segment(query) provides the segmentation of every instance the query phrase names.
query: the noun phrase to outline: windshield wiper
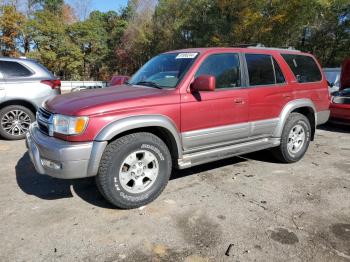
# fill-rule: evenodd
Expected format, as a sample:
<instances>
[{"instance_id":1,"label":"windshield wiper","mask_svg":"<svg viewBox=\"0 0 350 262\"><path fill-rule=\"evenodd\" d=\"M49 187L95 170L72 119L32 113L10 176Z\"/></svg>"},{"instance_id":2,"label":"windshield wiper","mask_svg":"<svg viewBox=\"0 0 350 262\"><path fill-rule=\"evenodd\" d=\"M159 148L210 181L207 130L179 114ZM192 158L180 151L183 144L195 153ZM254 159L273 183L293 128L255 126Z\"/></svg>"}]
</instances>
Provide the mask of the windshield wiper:
<instances>
[{"instance_id":1,"label":"windshield wiper","mask_svg":"<svg viewBox=\"0 0 350 262\"><path fill-rule=\"evenodd\" d=\"M161 89L163 88L156 83L151 81L140 81L135 84L137 85L143 85L152 87L160 89Z\"/></svg>"}]
</instances>

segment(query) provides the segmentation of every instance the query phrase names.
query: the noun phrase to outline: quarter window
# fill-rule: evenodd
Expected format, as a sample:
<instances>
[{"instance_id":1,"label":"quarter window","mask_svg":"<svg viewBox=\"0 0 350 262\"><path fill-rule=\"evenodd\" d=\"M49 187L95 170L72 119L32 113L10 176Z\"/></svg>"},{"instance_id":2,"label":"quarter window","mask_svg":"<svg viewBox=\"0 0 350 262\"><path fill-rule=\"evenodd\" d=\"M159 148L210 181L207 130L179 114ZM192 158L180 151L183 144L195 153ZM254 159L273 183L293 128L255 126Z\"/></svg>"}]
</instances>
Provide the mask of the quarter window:
<instances>
[{"instance_id":1,"label":"quarter window","mask_svg":"<svg viewBox=\"0 0 350 262\"><path fill-rule=\"evenodd\" d=\"M283 54L282 55L282 56L285 60L293 72L296 78L299 83L312 82L316 82L321 80L322 79L322 75L315 61L312 57L308 56L301 55Z\"/></svg>"},{"instance_id":2,"label":"quarter window","mask_svg":"<svg viewBox=\"0 0 350 262\"><path fill-rule=\"evenodd\" d=\"M271 55L257 54L245 54L248 70L249 78L249 82L250 86L270 85L284 83L285 79L281 70L278 64L275 60Z\"/></svg>"},{"instance_id":3,"label":"quarter window","mask_svg":"<svg viewBox=\"0 0 350 262\"><path fill-rule=\"evenodd\" d=\"M32 75L32 72L28 69L22 65L16 62L6 61L0 61L0 71L3 75L6 78L23 77Z\"/></svg>"},{"instance_id":4,"label":"quarter window","mask_svg":"<svg viewBox=\"0 0 350 262\"><path fill-rule=\"evenodd\" d=\"M216 89L241 87L240 74L240 65L239 58L238 54L230 54L217 54L209 56L202 64L197 72L195 76L196 77L203 75L210 75L216 78Z\"/></svg>"}]
</instances>

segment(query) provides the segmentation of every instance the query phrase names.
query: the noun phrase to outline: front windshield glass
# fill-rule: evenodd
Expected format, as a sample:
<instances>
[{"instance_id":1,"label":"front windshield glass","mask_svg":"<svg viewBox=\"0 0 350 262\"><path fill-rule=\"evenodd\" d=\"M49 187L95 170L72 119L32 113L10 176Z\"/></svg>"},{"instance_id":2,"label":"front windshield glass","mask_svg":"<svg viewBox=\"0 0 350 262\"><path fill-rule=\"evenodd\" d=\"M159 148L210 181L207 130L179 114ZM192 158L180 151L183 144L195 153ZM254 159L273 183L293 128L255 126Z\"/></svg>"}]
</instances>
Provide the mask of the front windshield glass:
<instances>
[{"instance_id":1,"label":"front windshield glass","mask_svg":"<svg viewBox=\"0 0 350 262\"><path fill-rule=\"evenodd\" d=\"M162 54L155 57L150 60L135 73L128 83L134 85L142 85L155 87L160 88L175 88L179 82L186 73L198 55L198 53L168 53L166 54Z\"/></svg>"}]
</instances>

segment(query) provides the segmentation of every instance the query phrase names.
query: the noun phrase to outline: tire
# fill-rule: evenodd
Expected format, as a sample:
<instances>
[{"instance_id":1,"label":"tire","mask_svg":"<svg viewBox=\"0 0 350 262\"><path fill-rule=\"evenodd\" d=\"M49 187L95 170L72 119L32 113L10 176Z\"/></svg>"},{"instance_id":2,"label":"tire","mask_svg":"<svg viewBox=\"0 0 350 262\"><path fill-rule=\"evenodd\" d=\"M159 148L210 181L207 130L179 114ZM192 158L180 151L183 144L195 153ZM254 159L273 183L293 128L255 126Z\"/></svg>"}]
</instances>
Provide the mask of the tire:
<instances>
[{"instance_id":1,"label":"tire","mask_svg":"<svg viewBox=\"0 0 350 262\"><path fill-rule=\"evenodd\" d=\"M311 128L309 120L303 115L299 113L291 113L287 120L282 133L280 145L272 150L274 156L280 161L284 163L291 163L299 161L304 155L309 147L311 135ZM300 143L301 139L304 142ZM295 143L292 142L295 141Z\"/></svg>"},{"instance_id":2,"label":"tire","mask_svg":"<svg viewBox=\"0 0 350 262\"><path fill-rule=\"evenodd\" d=\"M160 138L150 133L141 132L124 136L114 141L107 146L102 156L96 181L97 187L106 200L116 207L123 209L130 209L139 207L148 204L157 198L167 185L172 169L172 160L171 155L167 147Z\"/></svg>"},{"instance_id":3,"label":"tire","mask_svg":"<svg viewBox=\"0 0 350 262\"><path fill-rule=\"evenodd\" d=\"M25 138L25 134L29 129L29 125L35 121L35 116L33 112L29 109L23 106L19 105L13 105L4 107L0 111L0 136L8 140L20 140Z\"/></svg>"}]
</instances>

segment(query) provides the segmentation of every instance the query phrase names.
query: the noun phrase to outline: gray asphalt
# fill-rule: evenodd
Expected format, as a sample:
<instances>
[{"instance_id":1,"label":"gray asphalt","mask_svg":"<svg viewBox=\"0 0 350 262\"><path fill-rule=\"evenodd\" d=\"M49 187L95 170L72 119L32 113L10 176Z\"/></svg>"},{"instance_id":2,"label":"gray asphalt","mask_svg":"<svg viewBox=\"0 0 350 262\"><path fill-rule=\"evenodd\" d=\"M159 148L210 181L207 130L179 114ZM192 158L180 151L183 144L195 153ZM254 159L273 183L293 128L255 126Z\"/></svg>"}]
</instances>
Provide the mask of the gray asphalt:
<instances>
[{"instance_id":1,"label":"gray asphalt","mask_svg":"<svg viewBox=\"0 0 350 262\"><path fill-rule=\"evenodd\" d=\"M23 141L0 141L0 261L189 261L350 261L350 129L345 127L324 127L317 131L316 138L303 160L294 164L277 164L267 151L260 152L200 166L188 170L175 172L166 189L157 200L144 208L126 211L115 209L106 202L98 192L93 179L66 181L38 175L31 164Z\"/></svg>"}]
</instances>

